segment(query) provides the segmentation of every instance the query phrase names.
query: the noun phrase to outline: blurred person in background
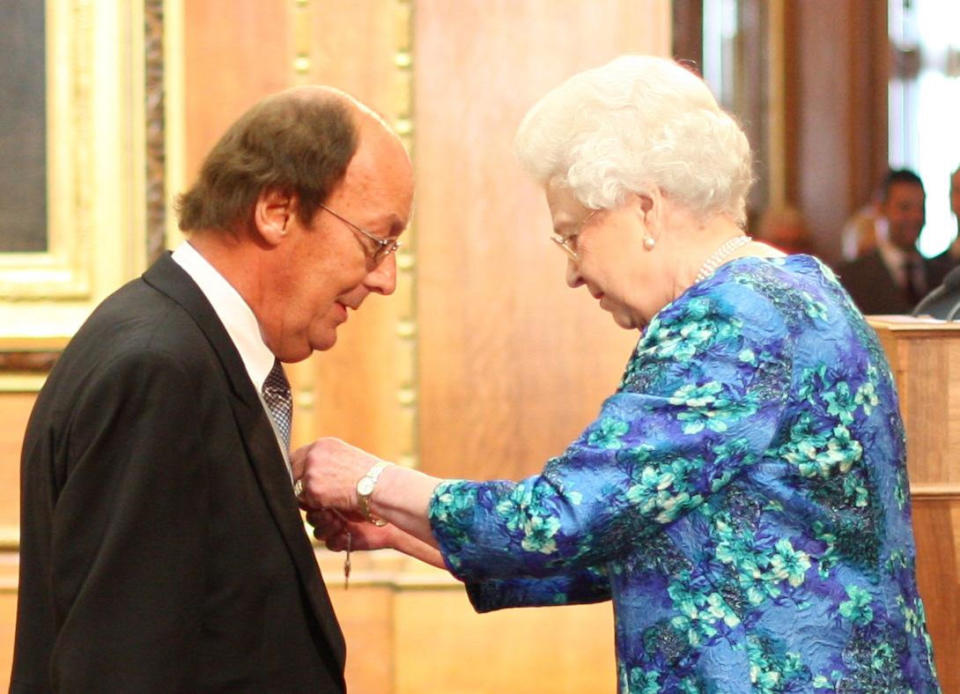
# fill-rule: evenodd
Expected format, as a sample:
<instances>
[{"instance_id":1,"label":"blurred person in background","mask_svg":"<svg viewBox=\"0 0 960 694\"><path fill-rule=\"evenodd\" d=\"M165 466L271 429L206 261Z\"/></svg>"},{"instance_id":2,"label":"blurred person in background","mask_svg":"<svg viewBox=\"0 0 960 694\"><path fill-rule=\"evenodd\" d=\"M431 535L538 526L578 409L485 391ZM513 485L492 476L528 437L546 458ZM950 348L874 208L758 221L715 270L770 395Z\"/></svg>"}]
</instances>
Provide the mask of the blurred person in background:
<instances>
[{"instance_id":1,"label":"blurred person in background","mask_svg":"<svg viewBox=\"0 0 960 694\"><path fill-rule=\"evenodd\" d=\"M883 218L880 211L882 191L878 189L867 203L855 211L845 223L841 231L841 257L843 262L851 261L874 250L879 240L886 238L886 222Z\"/></svg>"},{"instance_id":2,"label":"blurred person in background","mask_svg":"<svg viewBox=\"0 0 960 694\"><path fill-rule=\"evenodd\" d=\"M812 238L803 216L797 208L789 205L768 207L761 216L758 222L755 238L768 244L787 254L813 254L813 245Z\"/></svg>"},{"instance_id":3,"label":"blurred person in background","mask_svg":"<svg viewBox=\"0 0 960 694\"><path fill-rule=\"evenodd\" d=\"M923 257L916 248L917 241L925 223L925 191L921 180L917 174L907 169L890 170L884 180L879 210L887 233L878 237L876 246L872 250L836 268L839 278L863 314L908 314L930 289L936 286L942 278L939 268Z\"/></svg>"},{"instance_id":4,"label":"blurred person in background","mask_svg":"<svg viewBox=\"0 0 960 694\"><path fill-rule=\"evenodd\" d=\"M930 259L934 277L937 283L951 270L960 264L960 166L951 173L949 193L950 207L956 226L953 232L953 239L950 245L944 252Z\"/></svg>"}]
</instances>

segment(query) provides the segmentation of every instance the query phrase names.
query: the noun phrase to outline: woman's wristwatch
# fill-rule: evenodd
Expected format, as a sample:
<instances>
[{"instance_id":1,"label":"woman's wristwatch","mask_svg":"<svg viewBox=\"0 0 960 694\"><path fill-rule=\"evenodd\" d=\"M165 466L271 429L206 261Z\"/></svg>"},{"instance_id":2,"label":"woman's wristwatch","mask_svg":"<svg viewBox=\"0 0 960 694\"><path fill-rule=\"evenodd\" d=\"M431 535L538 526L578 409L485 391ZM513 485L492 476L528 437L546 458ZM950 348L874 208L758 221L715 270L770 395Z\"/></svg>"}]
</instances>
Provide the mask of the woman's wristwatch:
<instances>
[{"instance_id":1,"label":"woman's wristwatch","mask_svg":"<svg viewBox=\"0 0 960 694\"><path fill-rule=\"evenodd\" d=\"M385 461L379 461L371 467L364 477L359 480L356 487L360 510L365 519L377 526L382 526L386 525L386 521L373 515L370 508L370 501L376 484L380 475L385 468L392 464Z\"/></svg>"}]
</instances>

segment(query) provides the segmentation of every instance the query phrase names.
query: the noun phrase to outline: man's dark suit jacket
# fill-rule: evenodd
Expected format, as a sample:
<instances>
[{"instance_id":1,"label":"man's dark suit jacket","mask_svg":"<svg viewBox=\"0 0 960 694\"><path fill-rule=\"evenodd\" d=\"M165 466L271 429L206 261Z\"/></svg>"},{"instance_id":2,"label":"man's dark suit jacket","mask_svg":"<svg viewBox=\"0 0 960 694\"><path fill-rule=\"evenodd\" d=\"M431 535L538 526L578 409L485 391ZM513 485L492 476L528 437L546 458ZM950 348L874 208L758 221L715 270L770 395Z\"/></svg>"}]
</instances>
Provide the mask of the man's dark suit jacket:
<instances>
[{"instance_id":1,"label":"man's dark suit jacket","mask_svg":"<svg viewBox=\"0 0 960 694\"><path fill-rule=\"evenodd\" d=\"M838 267L836 273L841 283L851 296L859 309L864 315L889 314L910 314L916 303L908 300L884 262L879 250L874 250L856 259ZM939 268L931 265L930 261L925 260L923 264L928 292L939 284L944 274Z\"/></svg>"},{"instance_id":2,"label":"man's dark suit jacket","mask_svg":"<svg viewBox=\"0 0 960 694\"><path fill-rule=\"evenodd\" d=\"M22 694L43 692L161 694L343 692L344 642L297 508L288 473L270 423L238 353L209 303L189 276L168 256L103 302L68 345L39 396L29 422L22 457L21 560L17 630L11 692Z\"/></svg>"}]
</instances>

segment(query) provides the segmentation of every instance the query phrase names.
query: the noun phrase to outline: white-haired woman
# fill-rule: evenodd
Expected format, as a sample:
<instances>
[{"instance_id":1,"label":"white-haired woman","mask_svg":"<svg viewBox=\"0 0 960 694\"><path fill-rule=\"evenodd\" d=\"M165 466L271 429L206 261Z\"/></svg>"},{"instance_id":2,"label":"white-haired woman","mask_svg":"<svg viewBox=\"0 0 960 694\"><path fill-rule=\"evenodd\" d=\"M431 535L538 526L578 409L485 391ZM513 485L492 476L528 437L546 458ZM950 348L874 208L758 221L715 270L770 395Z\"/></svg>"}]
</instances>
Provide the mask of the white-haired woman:
<instances>
[{"instance_id":1,"label":"white-haired woman","mask_svg":"<svg viewBox=\"0 0 960 694\"><path fill-rule=\"evenodd\" d=\"M743 235L745 198L751 182L750 151L745 136L697 76L668 59L627 56L573 77L543 98L527 115L516 138L520 159L544 187L558 243L568 255L567 283L585 287L621 327L642 331L619 387L584 433L537 475L519 482L442 480L385 463L337 440L323 439L294 455L299 494L321 538L342 549L349 531L354 547L394 547L448 569L465 583L477 610L613 600L619 683L622 692L929 692L938 690L916 581L902 425L889 369L876 339L828 269L810 256L786 256ZM338 521L324 508L362 515L387 525Z\"/></svg>"}]
</instances>

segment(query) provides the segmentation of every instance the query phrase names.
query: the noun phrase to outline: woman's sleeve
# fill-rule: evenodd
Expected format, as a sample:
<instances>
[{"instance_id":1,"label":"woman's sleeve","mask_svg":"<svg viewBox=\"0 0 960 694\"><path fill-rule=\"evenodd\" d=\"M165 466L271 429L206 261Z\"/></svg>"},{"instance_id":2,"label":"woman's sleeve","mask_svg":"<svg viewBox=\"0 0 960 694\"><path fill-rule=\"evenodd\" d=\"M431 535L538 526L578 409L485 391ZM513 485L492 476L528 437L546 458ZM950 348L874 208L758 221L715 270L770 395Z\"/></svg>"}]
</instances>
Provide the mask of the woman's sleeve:
<instances>
[{"instance_id":1,"label":"woman's sleeve","mask_svg":"<svg viewBox=\"0 0 960 694\"><path fill-rule=\"evenodd\" d=\"M504 579L490 579L466 584L467 595L478 613L513 607L532 607L596 603L609 600L611 596L605 567L587 567L545 577L520 577Z\"/></svg>"},{"instance_id":2,"label":"woman's sleeve","mask_svg":"<svg viewBox=\"0 0 960 694\"><path fill-rule=\"evenodd\" d=\"M653 544L664 528L690 512L762 456L774 437L791 383L791 362L783 323L773 311L741 318L729 302L713 302L706 298L688 302L685 312L668 323L651 325L625 375L622 389L605 402L599 416L562 455L549 461L541 474L516 482L445 481L436 488L429 507L431 526L450 571L467 583L519 577L568 577L640 550L646 541Z\"/></svg>"}]
</instances>

